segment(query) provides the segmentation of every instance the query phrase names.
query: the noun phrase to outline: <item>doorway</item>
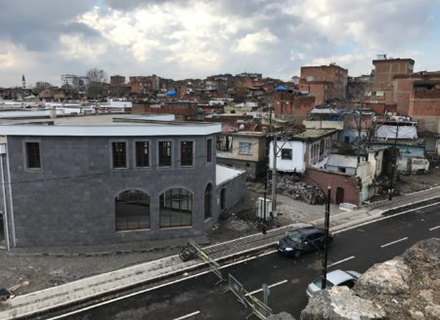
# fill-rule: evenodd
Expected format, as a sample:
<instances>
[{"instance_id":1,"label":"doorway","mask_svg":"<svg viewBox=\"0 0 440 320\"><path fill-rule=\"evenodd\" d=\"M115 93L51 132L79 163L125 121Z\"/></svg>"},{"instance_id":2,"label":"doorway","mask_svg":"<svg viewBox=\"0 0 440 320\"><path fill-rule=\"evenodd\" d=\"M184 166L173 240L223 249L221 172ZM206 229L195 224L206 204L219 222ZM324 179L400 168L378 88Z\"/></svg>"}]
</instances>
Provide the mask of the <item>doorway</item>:
<instances>
[{"instance_id":1,"label":"doorway","mask_svg":"<svg viewBox=\"0 0 440 320\"><path fill-rule=\"evenodd\" d=\"M339 204L344 202L344 189L340 187L337 187L336 192L336 204L339 205Z\"/></svg>"}]
</instances>

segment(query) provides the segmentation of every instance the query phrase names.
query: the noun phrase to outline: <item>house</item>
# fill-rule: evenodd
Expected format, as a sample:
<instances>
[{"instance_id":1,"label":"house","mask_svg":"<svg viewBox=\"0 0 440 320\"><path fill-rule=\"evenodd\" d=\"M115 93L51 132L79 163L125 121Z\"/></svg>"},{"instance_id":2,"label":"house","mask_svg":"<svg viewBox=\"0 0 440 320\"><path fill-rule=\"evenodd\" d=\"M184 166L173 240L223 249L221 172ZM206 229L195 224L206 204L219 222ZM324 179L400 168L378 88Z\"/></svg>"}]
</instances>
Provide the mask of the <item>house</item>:
<instances>
[{"instance_id":1,"label":"house","mask_svg":"<svg viewBox=\"0 0 440 320\"><path fill-rule=\"evenodd\" d=\"M174 237L189 237L203 234L213 226L222 210L227 210L243 197L245 189L245 177L242 171L216 165L215 146L216 136L221 130L220 124L144 120L139 115L132 121L127 117L122 117L116 122L108 116L86 116L58 119L54 119L54 125L21 124L0 126L0 173L3 189L0 202L7 247L103 244Z\"/></svg>"},{"instance_id":2,"label":"house","mask_svg":"<svg viewBox=\"0 0 440 320\"><path fill-rule=\"evenodd\" d=\"M276 169L280 172L289 172L304 173L307 167L325 168L324 167L330 153L333 142L337 140L337 130L315 129L309 129L299 134L295 134L289 137L287 136L277 138L276 142L277 148L277 160ZM272 141L270 145L269 155L270 163L270 168L273 168L273 149L274 141Z\"/></svg>"},{"instance_id":3,"label":"house","mask_svg":"<svg viewBox=\"0 0 440 320\"><path fill-rule=\"evenodd\" d=\"M266 174L267 147L266 132L242 131L236 131L238 132L222 133L217 136L217 163L230 167L236 168L247 172L247 178L255 181L262 177Z\"/></svg>"}]
</instances>

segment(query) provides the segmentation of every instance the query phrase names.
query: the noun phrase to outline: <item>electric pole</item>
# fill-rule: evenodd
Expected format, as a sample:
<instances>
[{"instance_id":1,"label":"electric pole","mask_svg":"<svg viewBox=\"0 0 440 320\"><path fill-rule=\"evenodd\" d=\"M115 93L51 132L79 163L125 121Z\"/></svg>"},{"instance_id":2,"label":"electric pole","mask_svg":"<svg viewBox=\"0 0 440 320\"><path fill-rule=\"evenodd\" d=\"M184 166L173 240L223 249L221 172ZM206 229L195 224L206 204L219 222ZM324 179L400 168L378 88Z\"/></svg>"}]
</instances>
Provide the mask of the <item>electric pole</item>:
<instances>
[{"instance_id":1,"label":"electric pole","mask_svg":"<svg viewBox=\"0 0 440 320\"><path fill-rule=\"evenodd\" d=\"M397 164L397 159L398 155L397 148L397 143L399 128L399 123L396 119L396 134L394 144L394 159L392 167L392 170L391 179L389 191L388 200L392 200L393 187L393 183L394 179L395 171Z\"/></svg>"},{"instance_id":2,"label":"electric pole","mask_svg":"<svg viewBox=\"0 0 440 320\"><path fill-rule=\"evenodd\" d=\"M272 177L272 191L271 189L272 195L272 216L275 217L277 216L276 210L277 190L277 172L276 168L277 164L277 156L278 152L277 151L278 147L277 145L278 141L276 132L274 132L273 135L273 156Z\"/></svg>"},{"instance_id":3,"label":"electric pole","mask_svg":"<svg viewBox=\"0 0 440 320\"><path fill-rule=\"evenodd\" d=\"M326 289L327 274L328 252L329 227L330 221L330 212L331 192L331 188L332 187L328 186L327 199L325 211L325 228L324 249L324 255L322 259L323 270L321 287L322 289Z\"/></svg>"}]
</instances>

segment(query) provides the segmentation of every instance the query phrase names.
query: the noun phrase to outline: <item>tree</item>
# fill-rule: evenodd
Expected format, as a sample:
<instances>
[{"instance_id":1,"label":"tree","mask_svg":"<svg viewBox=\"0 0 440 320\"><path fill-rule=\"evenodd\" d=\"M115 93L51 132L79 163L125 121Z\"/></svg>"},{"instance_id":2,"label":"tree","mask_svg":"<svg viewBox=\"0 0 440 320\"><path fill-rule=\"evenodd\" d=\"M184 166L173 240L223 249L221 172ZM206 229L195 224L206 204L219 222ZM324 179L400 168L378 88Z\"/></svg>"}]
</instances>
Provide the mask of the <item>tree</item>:
<instances>
[{"instance_id":1,"label":"tree","mask_svg":"<svg viewBox=\"0 0 440 320\"><path fill-rule=\"evenodd\" d=\"M89 98L100 99L106 96L107 80L108 79L107 74L104 70L94 67L87 72L86 75L88 82L86 85L86 93Z\"/></svg>"}]
</instances>

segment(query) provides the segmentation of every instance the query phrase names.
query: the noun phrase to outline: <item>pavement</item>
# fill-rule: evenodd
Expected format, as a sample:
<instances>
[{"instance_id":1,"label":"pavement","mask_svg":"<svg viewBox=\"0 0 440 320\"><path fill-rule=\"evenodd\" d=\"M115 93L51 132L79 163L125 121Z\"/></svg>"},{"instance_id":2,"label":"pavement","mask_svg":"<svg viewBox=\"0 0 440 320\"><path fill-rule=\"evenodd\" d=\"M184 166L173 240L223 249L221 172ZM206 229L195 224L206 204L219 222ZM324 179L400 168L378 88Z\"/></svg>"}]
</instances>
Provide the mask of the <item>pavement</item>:
<instances>
[{"instance_id":1,"label":"pavement","mask_svg":"<svg viewBox=\"0 0 440 320\"><path fill-rule=\"evenodd\" d=\"M206 267L206 263L198 259L183 262L177 254L168 257L109 272L23 295L15 296L0 304L0 320L29 318L58 310L64 307L78 305L98 299L101 301L138 286L154 283L192 271ZM335 232L378 219L387 214L391 214L440 199L440 186L415 193L401 196L390 201L386 200L368 205L352 212L340 212L332 214L330 223L331 231ZM209 246L203 248L204 252L219 263L226 261L271 247L281 238L285 235L286 231L306 225L302 222L270 230L265 234L260 233ZM323 218L309 221L309 225L323 225Z\"/></svg>"}]
</instances>

